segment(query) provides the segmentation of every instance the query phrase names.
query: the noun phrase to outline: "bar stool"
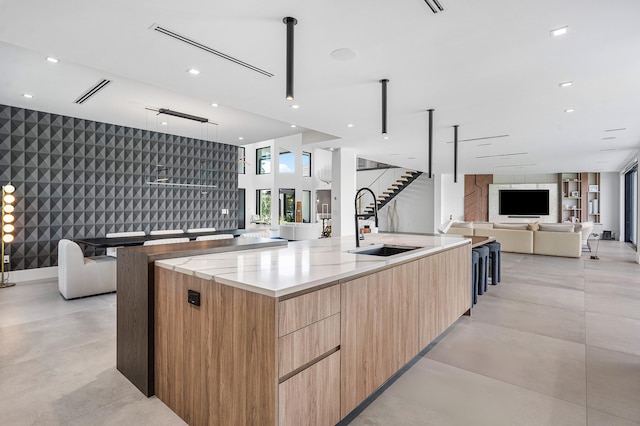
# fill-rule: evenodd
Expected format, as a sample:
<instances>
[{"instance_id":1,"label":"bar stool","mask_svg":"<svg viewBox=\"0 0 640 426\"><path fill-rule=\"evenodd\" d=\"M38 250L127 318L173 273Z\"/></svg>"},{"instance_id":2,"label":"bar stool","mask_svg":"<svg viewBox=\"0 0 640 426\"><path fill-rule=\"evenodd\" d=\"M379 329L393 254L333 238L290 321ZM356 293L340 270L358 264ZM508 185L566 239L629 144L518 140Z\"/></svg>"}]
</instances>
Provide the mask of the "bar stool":
<instances>
[{"instance_id":1,"label":"bar stool","mask_svg":"<svg viewBox=\"0 0 640 426\"><path fill-rule=\"evenodd\" d=\"M491 279L491 285L497 285L501 280L501 271L500 273L501 265L501 244L498 242L492 242L484 245L489 248L490 252L489 255L490 259Z\"/></svg>"},{"instance_id":2,"label":"bar stool","mask_svg":"<svg viewBox=\"0 0 640 426\"><path fill-rule=\"evenodd\" d=\"M477 295L483 295L485 291L487 291L488 272L489 254L489 248L484 245L471 249L479 254L479 273L478 288Z\"/></svg>"},{"instance_id":3,"label":"bar stool","mask_svg":"<svg viewBox=\"0 0 640 426\"><path fill-rule=\"evenodd\" d=\"M478 293L479 271L479 266L480 256L478 252L472 251L472 263L471 267L472 267L471 279L472 301L472 306L478 303Z\"/></svg>"}]
</instances>

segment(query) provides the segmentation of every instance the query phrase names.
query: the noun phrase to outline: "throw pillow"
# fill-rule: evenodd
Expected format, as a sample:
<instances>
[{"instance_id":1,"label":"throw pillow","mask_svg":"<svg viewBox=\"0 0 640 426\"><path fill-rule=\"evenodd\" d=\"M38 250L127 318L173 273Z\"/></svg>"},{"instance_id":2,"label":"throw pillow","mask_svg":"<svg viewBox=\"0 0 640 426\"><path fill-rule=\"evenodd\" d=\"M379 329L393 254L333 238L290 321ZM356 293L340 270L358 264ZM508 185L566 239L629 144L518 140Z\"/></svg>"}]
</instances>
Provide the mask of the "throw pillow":
<instances>
[{"instance_id":1,"label":"throw pillow","mask_svg":"<svg viewBox=\"0 0 640 426\"><path fill-rule=\"evenodd\" d=\"M494 229L502 229L521 230L527 230L529 224L525 223L494 223L493 228Z\"/></svg>"},{"instance_id":2,"label":"throw pillow","mask_svg":"<svg viewBox=\"0 0 640 426\"><path fill-rule=\"evenodd\" d=\"M570 232L570 233L574 232L574 224L545 224L543 223L539 225L539 231L562 232Z\"/></svg>"}]
</instances>

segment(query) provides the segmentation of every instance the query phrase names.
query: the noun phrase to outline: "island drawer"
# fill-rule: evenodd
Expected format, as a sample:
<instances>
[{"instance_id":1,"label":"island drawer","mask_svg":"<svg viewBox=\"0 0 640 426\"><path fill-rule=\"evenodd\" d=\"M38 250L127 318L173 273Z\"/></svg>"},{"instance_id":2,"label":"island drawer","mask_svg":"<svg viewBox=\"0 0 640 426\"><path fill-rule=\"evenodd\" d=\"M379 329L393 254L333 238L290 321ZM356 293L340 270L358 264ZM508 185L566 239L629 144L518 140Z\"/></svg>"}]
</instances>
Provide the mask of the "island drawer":
<instances>
[{"instance_id":1,"label":"island drawer","mask_svg":"<svg viewBox=\"0 0 640 426\"><path fill-rule=\"evenodd\" d=\"M283 377L319 357L340 346L340 314L336 314L279 338L278 346L279 354L278 358L279 370L279 376Z\"/></svg>"},{"instance_id":2,"label":"island drawer","mask_svg":"<svg viewBox=\"0 0 640 426\"><path fill-rule=\"evenodd\" d=\"M332 426L340 422L340 351L337 351L322 360L285 381L279 385L279 426L287 426L311 425L316 426Z\"/></svg>"},{"instance_id":3,"label":"island drawer","mask_svg":"<svg viewBox=\"0 0 640 426\"><path fill-rule=\"evenodd\" d=\"M340 289L339 284L279 302L279 336L283 336L288 334L340 312Z\"/></svg>"}]
</instances>

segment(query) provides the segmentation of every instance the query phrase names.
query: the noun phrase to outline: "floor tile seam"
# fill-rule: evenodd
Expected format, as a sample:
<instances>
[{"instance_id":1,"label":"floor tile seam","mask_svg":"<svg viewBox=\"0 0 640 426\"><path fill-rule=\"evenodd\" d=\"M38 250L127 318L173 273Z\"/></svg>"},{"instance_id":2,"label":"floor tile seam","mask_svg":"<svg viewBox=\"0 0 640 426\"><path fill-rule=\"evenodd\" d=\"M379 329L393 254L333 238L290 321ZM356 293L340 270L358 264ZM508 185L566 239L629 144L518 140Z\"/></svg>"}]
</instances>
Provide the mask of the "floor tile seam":
<instances>
[{"instance_id":1,"label":"floor tile seam","mask_svg":"<svg viewBox=\"0 0 640 426\"><path fill-rule=\"evenodd\" d=\"M614 413L611 413L602 409L598 408L590 407L592 406L587 405L587 414L589 409L596 411L598 411L625 421L626 422L630 422L637 425L640 425L640 423L639 423L633 419L629 419L621 416Z\"/></svg>"},{"instance_id":2,"label":"floor tile seam","mask_svg":"<svg viewBox=\"0 0 640 426\"><path fill-rule=\"evenodd\" d=\"M613 313L596 311L588 310L585 307L585 313L595 314L614 317L619 318L628 319L634 321L636 321L640 323L640 317L632 317L615 314ZM638 302L640 306L640 301L638 301ZM586 319L586 315L585 315L585 319Z\"/></svg>"},{"instance_id":3,"label":"floor tile seam","mask_svg":"<svg viewBox=\"0 0 640 426\"><path fill-rule=\"evenodd\" d=\"M575 291L584 293L586 289L580 289L572 287L556 285L557 286L550 285L543 283L536 283L536 284L524 282L508 282L503 279L498 286L502 284L508 286L531 286L540 287L553 288L563 290Z\"/></svg>"},{"instance_id":4,"label":"floor tile seam","mask_svg":"<svg viewBox=\"0 0 640 426\"><path fill-rule=\"evenodd\" d=\"M592 348L604 350L612 352L619 354L636 357L640 360L640 354L636 354L615 349L608 348L591 344L586 344L586 350L588 350L588 348Z\"/></svg>"},{"instance_id":5,"label":"floor tile seam","mask_svg":"<svg viewBox=\"0 0 640 426\"><path fill-rule=\"evenodd\" d=\"M498 299L512 300L513 301L528 303L537 305L568 310L576 312L585 312L582 310L576 309L563 306L551 305L547 304L528 301L501 296L494 295L490 293L485 293L484 295Z\"/></svg>"},{"instance_id":6,"label":"floor tile seam","mask_svg":"<svg viewBox=\"0 0 640 426\"><path fill-rule=\"evenodd\" d=\"M544 335L539 334L528 331L521 330L514 328L497 324L489 323L485 321L478 320L478 321L491 326L509 330L512 330L529 335L538 336L545 338L551 339L562 342L575 344L578 345L585 346L587 342L583 343L577 342L570 340L563 339L556 337ZM474 321L473 316L470 321ZM585 338L586 340L586 335Z\"/></svg>"},{"instance_id":7,"label":"floor tile seam","mask_svg":"<svg viewBox=\"0 0 640 426\"><path fill-rule=\"evenodd\" d=\"M587 338L587 323L586 300L586 296L585 299L585 308L584 317L585 331L584 335L585 339L584 355L585 367L585 389L586 407L586 411L585 416L588 426L589 424L588 407L589 396L588 385L589 379L588 356L588 345L586 344Z\"/></svg>"},{"instance_id":8,"label":"floor tile seam","mask_svg":"<svg viewBox=\"0 0 640 426\"><path fill-rule=\"evenodd\" d=\"M72 315L87 311L96 312L104 310L112 310L113 306L104 305L106 306L94 307L96 309L91 309L91 307L86 307L86 308L64 313L54 314L50 316L33 320L27 320L25 321L7 325L0 325L0 329L8 328L12 327L21 326L28 324L40 322L49 322L54 319L61 318Z\"/></svg>"},{"instance_id":9,"label":"floor tile seam","mask_svg":"<svg viewBox=\"0 0 640 426\"><path fill-rule=\"evenodd\" d=\"M586 345L586 334L585 337L585 342L581 342L573 340L564 339L557 337L521 329L515 327L505 326L500 324L496 324L489 321L478 318L473 318L473 320L494 326L513 330L524 333L531 334L535 336L538 336L550 338L558 340L565 342L574 343L581 345Z\"/></svg>"},{"instance_id":10,"label":"floor tile seam","mask_svg":"<svg viewBox=\"0 0 640 426\"><path fill-rule=\"evenodd\" d=\"M574 405L578 407L587 408L586 403L586 391L585 394L585 400L584 405L582 404L552 395L547 394L538 390L534 389L524 386L491 376L464 368L462 367L438 360L431 359L425 356L428 360L442 364L479 376L491 379L500 382L526 390L550 398L565 402Z\"/></svg>"},{"instance_id":11,"label":"floor tile seam","mask_svg":"<svg viewBox=\"0 0 640 426\"><path fill-rule=\"evenodd\" d=\"M584 292L584 289L580 289L573 287L557 285L550 285L542 283L535 283L537 284L529 283L516 283L508 282L510 283L506 283L506 285L511 286L516 286L523 285L534 286L542 288L547 288L565 290L569 290L581 292Z\"/></svg>"},{"instance_id":12,"label":"floor tile seam","mask_svg":"<svg viewBox=\"0 0 640 426\"><path fill-rule=\"evenodd\" d=\"M51 357L71 350L75 351L86 347L95 343L104 341L104 336L99 336L99 337L89 341L84 341L76 345L68 345L63 348L48 352L44 354L21 360L17 362L12 362L8 364L0 364L0 368L12 366L18 366L21 364L31 362L37 362L44 366L48 369L52 369L46 365L48 364L42 363L41 359L47 359ZM116 337L114 333L113 340L114 346L116 342Z\"/></svg>"}]
</instances>

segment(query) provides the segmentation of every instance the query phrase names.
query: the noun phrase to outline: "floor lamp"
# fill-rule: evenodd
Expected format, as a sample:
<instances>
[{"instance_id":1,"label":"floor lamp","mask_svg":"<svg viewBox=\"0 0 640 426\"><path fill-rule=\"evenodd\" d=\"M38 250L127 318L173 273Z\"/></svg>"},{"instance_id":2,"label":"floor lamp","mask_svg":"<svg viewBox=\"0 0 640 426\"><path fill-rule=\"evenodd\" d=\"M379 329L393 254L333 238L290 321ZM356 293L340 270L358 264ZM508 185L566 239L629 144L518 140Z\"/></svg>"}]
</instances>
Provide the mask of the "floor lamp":
<instances>
[{"instance_id":1,"label":"floor lamp","mask_svg":"<svg viewBox=\"0 0 640 426\"><path fill-rule=\"evenodd\" d=\"M2 225L1 234L2 238L1 243L1 273L0 288L10 287L16 284L8 282L8 276L5 280L5 244L10 243L14 240L14 234L15 228L14 224L15 218L13 214L14 210L15 197L13 194L15 191L15 187L10 183L2 187Z\"/></svg>"}]
</instances>

